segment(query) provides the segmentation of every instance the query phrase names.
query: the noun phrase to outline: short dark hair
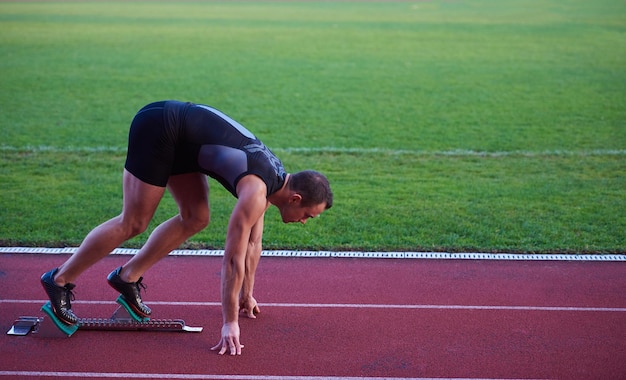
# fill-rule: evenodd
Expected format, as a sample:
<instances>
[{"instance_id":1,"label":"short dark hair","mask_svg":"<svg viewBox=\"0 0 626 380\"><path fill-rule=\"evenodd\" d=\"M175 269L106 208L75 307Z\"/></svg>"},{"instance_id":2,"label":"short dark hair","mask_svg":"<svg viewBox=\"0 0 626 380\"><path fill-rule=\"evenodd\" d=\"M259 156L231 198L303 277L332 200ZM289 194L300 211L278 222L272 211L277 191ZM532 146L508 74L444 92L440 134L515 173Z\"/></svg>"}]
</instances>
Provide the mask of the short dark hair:
<instances>
[{"instance_id":1,"label":"short dark hair","mask_svg":"<svg viewBox=\"0 0 626 380\"><path fill-rule=\"evenodd\" d=\"M333 196L328 179L321 173L311 170L307 170L291 174L288 184L289 189L296 192L302 196L302 204L305 206L310 206L324 203L326 204L325 209L331 208L333 203Z\"/></svg>"}]
</instances>

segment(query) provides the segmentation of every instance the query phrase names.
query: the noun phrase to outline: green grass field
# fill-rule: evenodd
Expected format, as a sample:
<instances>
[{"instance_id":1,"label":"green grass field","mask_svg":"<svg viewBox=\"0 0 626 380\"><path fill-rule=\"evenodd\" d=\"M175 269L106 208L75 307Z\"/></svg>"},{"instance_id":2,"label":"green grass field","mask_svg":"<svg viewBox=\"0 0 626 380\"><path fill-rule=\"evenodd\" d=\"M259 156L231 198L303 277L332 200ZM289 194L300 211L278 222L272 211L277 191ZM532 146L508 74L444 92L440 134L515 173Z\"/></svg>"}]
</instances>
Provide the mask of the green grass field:
<instances>
[{"instance_id":1,"label":"green grass field","mask_svg":"<svg viewBox=\"0 0 626 380\"><path fill-rule=\"evenodd\" d=\"M306 225L283 225L274 209L267 214L264 246L269 249L401 250L626 253L626 2L606 0L437 0L408 2L99 2L0 2L0 136L0 245L76 246L94 226L120 213L121 179L129 122L140 107L154 100L175 99L204 103L217 107L249 128L280 156L289 172L312 167L329 175L336 198L334 208ZM212 224L185 246L223 248L227 219L235 200L211 180ZM177 212L174 203L167 196L150 228ZM147 233L126 243L130 248L142 245Z\"/></svg>"}]
</instances>

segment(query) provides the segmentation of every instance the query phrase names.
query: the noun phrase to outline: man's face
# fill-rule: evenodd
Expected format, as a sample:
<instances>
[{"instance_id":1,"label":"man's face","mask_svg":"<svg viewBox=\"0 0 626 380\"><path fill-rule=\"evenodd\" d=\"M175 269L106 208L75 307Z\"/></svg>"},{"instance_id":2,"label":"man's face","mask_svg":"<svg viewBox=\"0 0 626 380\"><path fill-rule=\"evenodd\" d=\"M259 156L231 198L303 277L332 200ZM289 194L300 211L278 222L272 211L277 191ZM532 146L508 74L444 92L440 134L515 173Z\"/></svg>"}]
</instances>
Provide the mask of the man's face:
<instances>
[{"instance_id":1,"label":"man's face","mask_svg":"<svg viewBox=\"0 0 626 380\"><path fill-rule=\"evenodd\" d=\"M284 223L290 223L299 222L305 224L308 219L316 217L320 215L325 209L326 204L322 203L315 205L302 207L299 202L294 202L286 206L280 211L282 219Z\"/></svg>"}]
</instances>

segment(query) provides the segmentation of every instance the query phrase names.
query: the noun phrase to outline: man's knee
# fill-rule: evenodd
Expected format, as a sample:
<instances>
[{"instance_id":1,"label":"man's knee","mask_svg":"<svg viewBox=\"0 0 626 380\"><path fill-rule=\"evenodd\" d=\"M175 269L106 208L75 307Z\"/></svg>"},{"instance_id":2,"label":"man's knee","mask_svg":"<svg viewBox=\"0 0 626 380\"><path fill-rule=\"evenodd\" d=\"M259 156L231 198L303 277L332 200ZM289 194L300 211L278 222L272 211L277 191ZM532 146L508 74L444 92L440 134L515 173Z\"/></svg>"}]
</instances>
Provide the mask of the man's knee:
<instances>
[{"instance_id":1,"label":"man's knee","mask_svg":"<svg viewBox=\"0 0 626 380\"><path fill-rule=\"evenodd\" d=\"M145 218L138 218L132 217L130 218L122 216L122 221L121 225L124 230L127 236L127 240L142 233L147 229L151 219Z\"/></svg>"},{"instance_id":2,"label":"man's knee","mask_svg":"<svg viewBox=\"0 0 626 380\"><path fill-rule=\"evenodd\" d=\"M207 227L210 222L210 216L208 210L196 210L191 213L181 214L181 218L185 226L190 232L195 233L200 231Z\"/></svg>"}]
</instances>

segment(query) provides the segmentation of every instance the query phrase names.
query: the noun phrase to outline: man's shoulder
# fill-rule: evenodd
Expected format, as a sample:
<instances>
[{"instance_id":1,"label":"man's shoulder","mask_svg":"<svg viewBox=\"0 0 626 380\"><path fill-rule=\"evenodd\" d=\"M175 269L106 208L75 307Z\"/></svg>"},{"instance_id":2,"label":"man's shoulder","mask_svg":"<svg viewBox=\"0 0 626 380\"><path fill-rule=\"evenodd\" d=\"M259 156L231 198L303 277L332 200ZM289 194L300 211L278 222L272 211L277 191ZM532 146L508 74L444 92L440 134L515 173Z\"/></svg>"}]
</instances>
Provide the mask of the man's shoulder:
<instances>
[{"instance_id":1,"label":"man's shoulder","mask_svg":"<svg viewBox=\"0 0 626 380\"><path fill-rule=\"evenodd\" d=\"M267 186L264 180L259 176L255 174L246 174L238 181L237 186L237 192L239 199L243 196L250 197L259 197L262 199L266 199Z\"/></svg>"}]
</instances>

